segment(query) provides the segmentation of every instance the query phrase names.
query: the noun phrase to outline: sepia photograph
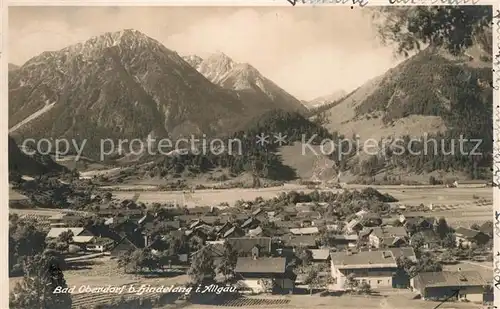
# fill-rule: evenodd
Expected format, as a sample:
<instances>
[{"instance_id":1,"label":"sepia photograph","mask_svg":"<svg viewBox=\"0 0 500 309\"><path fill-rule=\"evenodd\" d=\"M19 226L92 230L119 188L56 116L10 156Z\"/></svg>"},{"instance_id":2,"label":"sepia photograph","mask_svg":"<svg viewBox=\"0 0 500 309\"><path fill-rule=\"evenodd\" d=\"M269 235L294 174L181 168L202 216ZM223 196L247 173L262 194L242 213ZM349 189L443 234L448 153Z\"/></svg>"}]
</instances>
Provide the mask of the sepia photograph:
<instances>
[{"instance_id":1,"label":"sepia photograph","mask_svg":"<svg viewBox=\"0 0 500 309\"><path fill-rule=\"evenodd\" d=\"M200 309L235 308L276 309L280 308L481 309L493 308L493 293L500 280L494 271L496 218L493 212L493 157L494 59L494 8L490 5L448 6L310 6L298 3L293 6L14 6L8 7L8 132L8 177L9 187L8 244L9 304L10 309Z\"/></svg>"}]
</instances>

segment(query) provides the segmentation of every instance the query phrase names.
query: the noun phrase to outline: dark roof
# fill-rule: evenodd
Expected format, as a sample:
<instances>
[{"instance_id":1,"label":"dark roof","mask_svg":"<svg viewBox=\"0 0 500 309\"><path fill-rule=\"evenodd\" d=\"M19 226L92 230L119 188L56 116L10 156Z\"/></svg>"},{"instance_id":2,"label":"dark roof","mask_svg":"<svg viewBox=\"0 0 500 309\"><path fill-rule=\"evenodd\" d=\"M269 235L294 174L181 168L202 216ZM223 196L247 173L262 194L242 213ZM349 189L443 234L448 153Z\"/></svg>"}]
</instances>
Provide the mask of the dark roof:
<instances>
[{"instance_id":1,"label":"dark roof","mask_svg":"<svg viewBox=\"0 0 500 309\"><path fill-rule=\"evenodd\" d=\"M481 225L479 230L484 233L490 235L494 234L493 233L494 227L493 221L487 221Z\"/></svg>"},{"instance_id":2,"label":"dark roof","mask_svg":"<svg viewBox=\"0 0 500 309\"><path fill-rule=\"evenodd\" d=\"M298 236L288 236L290 237L284 239L285 245L295 247L300 246L316 246L316 242L317 236L313 235L302 235Z\"/></svg>"},{"instance_id":3,"label":"dark roof","mask_svg":"<svg viewBox=\"0 0 500 309\"><path fill-rule=\"evenodd\" d=\"M244 228L250 225L254 222L258 222L259 221L251 217L244 221L243 224L240 226L243 228Z\"/></svg>"},{"instance_id":4,"label":"dark roof","mask_svg":"<svg viewBox=\"0 0 500 309\"><path fill-rule=\"evenodd\" d=\"M176 216L178 219L184 222L188 223L192 221L197 220L199 219L199 215L188 214L184 214L182 215Z\"/></svg>"},{"instance_id":5,"label":"dark roof","mask_svg":"<svg viewBox=\"0 0 500 309\"><path fill-rule=\"evenodd\" d=\"M256 209L252 212L252 216L256 216L260 214L262 211L262 207L261 209L260 207Z\"/></svg>"},{"instance_id":6,"label":"dark roof","mask_svg":"<svg viewBox=\"0 0 500 309\"><path fill-rule=\"evenodd\" d=\"M233 236L240 236L241 236L245 234L240 227L236 226L233 226L224 233L222 237L225 238L229 237L234 234L237 234Z\"/></svg>"},{"instance_id":7,"label":"dark roof","mask_svg":"<svg viewBox=\"0 0 500 309\"><path fill-rule=\"evenodd\" d=\"M100 215L114 215L125 216L138 215L142 215L144 211L145 210L139 209L116 209L109 208L105 209L100 209L97 213Z\"/></svg>"},{"instance_id":8,"label":"dark roof","mask_svg":"<svg viewBox=\"0 0 500 309\"><path fill-rule=\"evenodd\" d=\"M123 237L111 250L112 253L116 253L124 251L133 250L138 249L138 245L137 247L128 237Z\"/></svg>"},{"instance_id":9,"label":"dark roof","mask_svg":"<svg viewBox=\"0 0 500 309\"><path fill-rule=\"evenodd\" d=\"M321 214L319 212L315 211L303 211L305 212L300 212L297 214L297 218L305 218L303 219L309 218L307 219L316 218L321 218Z\"/></svg>"},{"instance_id":10,"label":"dark roof","mask_svg":"<svg viewBox=\"0 0 500 309\"><path fill-rule=\"evenodd\" d=\"M486 280L476 271L457 271L453 272L449 271L444 271L440 272L433 272L421 273L416 276L414 280L418 282L421 287L452 287L475 286L483 286L487 284Z\"/></svg>"},{"instance_id":11,"label":"dark roof","mask_svg":"<svg viewBox=\"0 0 500 309\"><path fill-rule=\"evenodd\" d=\"M461 227L459 227L455 230L455 234L458 236L468 239L473 239L480 233L481 233L480 231L469 229Z\"/></svg>"},{"instance_id":12,"label":"dark roof","mask_svg":"<svg viewBox=\"0 0 500 309\"><path fill-rule=\"evenodd\" d=\"M236 252L241 253L250 253L253 247L258 246L262 253L270 253L271 249L271 237L240 237L238 238L227 238L226 240L232 247Z\"/></svg>"},{"instance_id":13,"label":"dark roof","mask_svg":"<svg viewBox=\"0 0 500 309\"><path fill-rule=\"evenodd\" d=\"M197 207L188 208L189 215L190 214L203 214L210 213L212 212L212 208L208 206L195 206Z\"/></svg>"},{"instance_id":14,"label":"dark roof","mask_svg":"<svg viewBox=\"0 0 500 309\"><path fill-rule=\"evenodd\" d=\"M420 231L416 234L420 234L424 239L426 243L436 243L441 241L440 237L439 236L436 231L429 229L424 230Z\"/></svg>"},{"instance_id":15,"label":"dark roof","mask_svg":"<svg viewBox=\"0 0 500 309\"><path fill-rule=\"evenodd\" d=\"M281 274L285 273L286 267L286 258L281 257L273 258L256 258L258 259L239 257L235 269L235 273L239 273L244 275L246 273L266 273Z\"/></svg>"},{"instance_id":16,"label":"dark roof","mask_svg":"<svg viewBox=\"0 0 500 309\"><path fill-rule=\"evenodd\" d=\"M174 229L179 229L180 227L180 222L178 221L163 221L159 222L148 222L144 224L143 225L144 229L147 230L151 230L155 227L154 226L158 224L158 225L163 226L167 228Z\"/></svg>"},{"instance_id":17,"label":"dark roof","mask_svg":"<svg viewBox=\"0 0 500 309\"><path fill-rule=\"evenodd\" d=\"M279 220L277 221L273 221L274 223L277 227L292 228L300 227L299 223L294 221L285 221Z\"/></svg>"},{"instance_id":18,"label":"dark roof","mask_svg":"<svg viewBox=\"0 0 500 309\"><path fill-rule=\"evenodd\" d=\"M205 216L200 218L201 221L207 224L212 225L217 223L223 225L221 224L225 224L228 220L228 217L220 216Z\"/></svg>"}]
</instances>

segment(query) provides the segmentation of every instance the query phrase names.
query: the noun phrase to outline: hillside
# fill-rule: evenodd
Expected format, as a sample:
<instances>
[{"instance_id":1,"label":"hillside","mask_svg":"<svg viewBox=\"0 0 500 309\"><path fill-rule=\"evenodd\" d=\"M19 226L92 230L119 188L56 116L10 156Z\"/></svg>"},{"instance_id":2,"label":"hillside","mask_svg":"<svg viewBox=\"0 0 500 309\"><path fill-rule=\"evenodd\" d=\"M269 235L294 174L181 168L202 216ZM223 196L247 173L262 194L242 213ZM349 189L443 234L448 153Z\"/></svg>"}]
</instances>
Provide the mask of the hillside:
<instances>
[{"instance_id":1,"label":"hillside","mask_svg":"<svg viewBox=\"0 0 500 309\"><path fill-rule=\"evenodd\" d=\"M226 131L236 123L240 123L245 111L244 106L233 93L214 85L194 69L176 53L168 49L155 40L135 30L125 30L94 37L85 42L70 46L58 51L43 53L31 59L20 68L9 75L9 129L31 117L31 119L15 130L15 136L22 137L27 136L35 138L58 137L88 139L86 150L95 150L99 138L145 138L149 133L158 137L188 134L213 134Z\"/></svg>"},{"instance_id":2,"label":"hillside","mask_svg":"<svg viewBox=\"0 0 500 309\"><path fill-rule=\"evenodd\" d=\"M56 163L48 156L43 156L39 154L35 154L31 156L26 154L19 148L14 139L9 136L8 139L8 155L9 173L15 173L19 175L36 176L52 173L67 172L68 170L64 167Z\"/></svg>"},{"instance_id":3,"label":"hillside","mask_svg":"<svg viewBox=\"0 0 500 309\"><path fill-rule=\"evenodd\" d=\"M257 109L262 110L281 109L287 111L296 111L302 113L306 113L307 109L300 101L281 88L272 81L262 75L256 68L249 64L245 63L237 63L228 56L219 52L212 55L204 59L194 55L183 57L189 63L209 80L214 83L226 89L236 91L237 95L249 110Z\"/></svg>"},{"instance_id":4,"label":"hillside","mask_svg":"<svg viewBox=\"0 0 500 309\"><path fill-rule=\"evenodd\" d=\"M489 157L492 151L492 106L491 67L478 57L453 57L439 50L424 50L390 70L385 74L366 83L326 112L328 120L327 128L350 137L357 133L361 140L374 139L379 142L381 139L405 137L408 141L411 136L421 138L427 134L427 139L434 138L440 143L444 143L445 149L456 148L455 156L431 153L425 156L413 156L406 153L396 158L382 160L371 158L361 152L354 161L362 162L371 159L373 169L360 166L358 172L364 174L368 168L370 175L387 168L395 168L418 173L428 173L435 170L458 171L464 170L472 177L479 177L477 168L482 166L487 167L491 162ZM481 158L472 158L459 154L457 142L451 146L452 139L456 140L462 135L468 139L478 138L483 140L479 150L484 154ZM417 148L423 146L418 143Z\"/></svg>"},{"instance_id":5,"label":"hillside","mask_svg":"<svg viewBox=\"0 0 500 309\"><path fill-rule=\"evenodd\" d=\"M237 140L241 142L241 148L235 146L234 151L230 153L227 148L221 154L214 154L208 151L196 151L192 149L159 157L143 157L128 174L143 179L153 179L176 180L198 178L203 179L210 175L211 180L221 180L236 179L253 175L260 178L281 181L293 180L298 176L296 170L284 164L280 152L280 146L274 142L273 132L280 132L286 136L286 146L301 140L303 134L310 136L317 134L316 145L321 138L333 138L325 129L305 118L297 112L287 112L280 110L274 110L257 117L241 130L220 138L225 141L224 145L229 145L229 140ZM261 133L269 134L269 143L264 146L257 143L255 137Z\"/></svg>"}]
</instances>

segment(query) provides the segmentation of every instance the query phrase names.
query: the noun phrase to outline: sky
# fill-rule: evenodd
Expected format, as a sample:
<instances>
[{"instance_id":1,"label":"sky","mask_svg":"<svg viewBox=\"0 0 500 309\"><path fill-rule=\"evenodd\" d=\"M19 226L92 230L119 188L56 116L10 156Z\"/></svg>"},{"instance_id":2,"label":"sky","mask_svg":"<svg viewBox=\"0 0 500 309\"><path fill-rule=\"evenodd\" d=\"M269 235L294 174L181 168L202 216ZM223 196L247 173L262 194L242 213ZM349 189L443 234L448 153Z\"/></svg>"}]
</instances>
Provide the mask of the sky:
<instances>
[{"instance_id":1,"label":"sky","mask_svg":"<svg viewBox=\"0 0 500 309\"><path fill-rule=\"evenodd\" d=\"M193 54L203 57L215 52L223 52L236 61L249 63L289 93L302 100L309 100L342 90L350 91L372 78L382 74L398 63L393 48L380 44L369 16L361 8L337 7L289 7L9 7L9 62L18 65L43 52L57 50L101 34L126 29L136 29L159 41L167 47L183 56Z\"/></svg>"}]
</instances>

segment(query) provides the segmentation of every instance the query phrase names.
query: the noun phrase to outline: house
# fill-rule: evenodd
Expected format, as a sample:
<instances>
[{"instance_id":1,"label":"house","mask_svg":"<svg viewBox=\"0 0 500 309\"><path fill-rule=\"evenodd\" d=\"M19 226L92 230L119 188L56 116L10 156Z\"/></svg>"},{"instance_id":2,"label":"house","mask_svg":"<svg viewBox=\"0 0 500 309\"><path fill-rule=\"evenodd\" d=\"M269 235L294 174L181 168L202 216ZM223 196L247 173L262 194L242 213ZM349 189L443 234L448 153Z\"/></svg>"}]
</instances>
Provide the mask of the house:
<instances>
[{"instance_id":1,"label":"house","mask_svg":"<svg viewBox=\"0 0 500 309\"><path fill-rule=\"evenodd\" d=\"M107 251L113 247L114 242L112 239L101 237L94 237L90 242L86 243L86 248L88 251L103 252ZM78 236L81 237L85 237L83 236Z\"/></svg>"},{"instance_id":2,"label":"house","mask_svg":"<svg viewBox=\"0 0 500 309\"><path fill-rule=\"evenodd\" d=\"M94 236L74 236L72 240L72 243L80 246L84 248L86 248L87 244L91 243L96 237Z\"/></svg>"},{"instance_id":3,"label":"house","mask_svg":"<svg viewBox=\"0 0 500 309\"><path fill-rule=\"evenodd\" d=\"M48 222L50 223L50 227L66 227L68 226L66 222L63 221L65 214L56 214L52 216L47 218Z\"/></svg>"},{"instance_id":4,"label":"house","mask_svg":"<svg viewBox=\"0 0 500 309\"><path fill-rule=\"evenodd\" d=\"M110 229L112 229L117 232L124 232L128 234L131 234L137 231L139 227L136 222L130 219L121 217L114 217L105 221L105 225L108 225Z\"/></svg>"},{"instance_id":5,"label":"house","mask_svg":"<svg viewBox=\"0 0 500 309\"><path fill-rule=\"evenodd\" d=\"M224 235L225 231L226 232L234 226L232 223L228 222L227 222L221 226L217 226L216 229L217 234L219 237Z\"/></svg>"},{"instance_id":6,"label":"house","mask_svg":"<svg viewBox=\"0 0 500 309\"><path fill-rule=\"evenodd\" d=\"M409 227L413 226L420 230L433 229L436 224L437 224L437 220L433 217L426 217L426 213L411 213L407 214L404 214L400 215L399 219L402 224L408 229Z\"/></svg>"},{"instance_id":7,"label":"house","mask_svg":"<svg viewBox=\"0 0 500 309\"><path fill-rule=\"evenodd\" d=\"M54 239L58 238L61 234L65 232L70 231L73 233L73 237L78 236L94 236L91 232L86 229L82 227L58 227L56 228L51 228L47 235L46 234L46 239Z\"/></svg>"},{"instance_id":8,"label":"house","mask_svg":"<svg viewBox=\"0 0 500 309\"><path fill-rule=\"evenodd\" d=\"M247 234L247 236L252 237L261 236L263 234L263 230L259 225L257 228L249 230Z\"/></svg>"},{"instance_id":9,"label":"house","mask_svg":"<svg viewBox=\"0 0 500 309\"><path fill-rule=\"evenodd\" d=\"M363 228L363 226L360 219L353 219L347 223L345 227L346 231L349 233L354 234L362 230Z\"/></svg>"},{"instance_id":10,"label":"house","mask_svg":"<svg viewBox=\"0 0 500 309\"><path fill-rule=\"evenodd\" d=\"M352 235L333 235L330 240L331 240L331 245L338 249L347 248L352 248L356 247L359 237L359 236L354 234Z\"/></svg>"},{"instance_id":11,"label":"house","mask_svg":"<svg viewBox=\"0 0 500 309\"><path fill-rule=\"evenodd\" d=\"M488 294L486 289L487 281L476 271L443 271L441 272L433 272L421 273L411 279L411 286L415 292L419 293L424 300L444 300L449 298L453 298L457 300L465 300L478 303L483 303Z\"/></svg>"},{"instance_id":12,"label":"house","mask_svg":"<svg viewBox=\"0 0 500 309\"><path fill-rule=\"evenodd\" d=\"M312 257L312 261L315 262L320 263L324 263L329 262L330 258L330 249L310 249L310 250Z\"/></svg>"},{"instance_id":13,"label":"house","mask_svg":"<svg viewBox=\"0 0 500 309\"><path fill-rule=\"evenodd\" d=\"M250 217L242 223L241 228L246 229L252 229L256 227L260 224L260 221L252 217Z\"/></svg>"},{"instance_id":14,"label":"house","mask_svg":"<svg viewBox=\"0 0 500 309\"><path fill-rule=\"evenodd\" d=\"M424 240L424 242L422 246L423 249L429 249L434 248L440 246L441 242L441 240L439 236L435 230L431 230L430 229L426 230L423 230L415 234L421 235ZM410 238L410 245L412 244Z\"/></svg>"},{"instance_id":15,"label":"house","mask_svg":"<svg viewBox=\"0 0 500 309\"><path fill-rule=\"evenodd\" d=\"M204 206L194 206L196 207L187 208L187 210L188 214L195 215L206 215L212 213L216 212L215 211L214 207Z\"/></svg>"},{"instance_id":16,"label":"house","mask_svg":"<svg viewBox=\"0 0 500 309\"><path fill-rule=\"evenodd\" d=\"M333 286L335 290L345 290L347 276L352 274L357 282L367 282L373 288L382 288L393 287L397 280L394 279L397 269L397 263L394 254L388 250L366 251L353 251L343 252L334 252L330 254L331 260L331 273L333 280Z\"/></svg>"},{"instance_id":17,"label":"house","mask_svg":"<svg viewBox=\"0 0 500 309\"><path fill-rule=\"evenodd\" d=\"M239 285L245 290L249 290L255 293L266 292L266 288L261 282L266 281L271 283L269 287L274 291L284 292L292 293L294 288L295 276L292 271L288 271L286 266L287 262L286 258L280 257L261 257L257 248L252 251L252 257L239 257L234 271L236 278L240 278Z\"/></svg>"},{"instance_id":18,"label":"house","mask_svg":"<svg viewBox=\"0 0 500 309\"><path fill-rule=\"evenodd\" d=\"M205 216L200 218L200 221L208 225L214 225L221 226L228 222L228 220L229 218L225 216Z\"/></svg>"},{"instance_id":19,"label":"house","mask_svg":"<svg viewBox=\"0 0 500 309\"><path fill-rule=\"evenodd\" d=\"M412 247L399 247L397 248L388 248L387 250L392 252L393 255L396 259L404 257L408 258L411 261L415 263L418 261L414 250Z\"/></svg>"},{"instance_id":20,"label":"house","mask_svg":"<svg viewBox=\"0 0 500 309\"><path fill-rule=\"evenodd\" d=\"M139 249L133 242L126 237L123 237L110 251L111 257L115 258L123 254L126 254L134 250L135 250Z\"/></svg>"},{"instance_id":21,"label":"house","mask_svg":"<svg viewBox=\"0 0 500 309\"><path fill-rule=\"evenodd\" d=\"M310 221L320 219L322 218L321 214L317 211L302 211L297 214L296 218L302 220L306 220Z\"/></svg>"},{"instance_id":22,"label":"house","mask_svg":"<svg viewBox=\"0 0 500 309\"><path fill-rule=\"evenodd\" d=\"M141 226L147 223L153 222L154 218L154 216L152 214L148 213L144 215L144 216L137 220L137 224L140 226Z\"/></svg>"},{"instance_id":23,"label":"house","mask_svg":"<svg viewBox=\"0 0 500 309\"><path fill-rule=\"evenodd\" d=\"M340 229L340 225L336 224L327 224L326 227L327 231L336 231Z\"/></svg>"},{"instance_id":24,"label":"house","mask_svg":"<svg viewBox=\"0 0 500 309\"><path fill-rule=\"evenodd\" d=\"M371 227L380 226L382 223L382 219L380 216L380 215L373 213L366 213L368 214L364 214L362 218L360 219L360 223L365 227Z\"/></svg>"},{"instance_id":25,"label":"house","mask_svg":"<svg viewBox=\"0 0 500 309\"><path fill-rule=\"evenodd\" d=\"M460 227L455 230L456 242L456 247L469 248L472 244L479 245L484 245L489 241L490 237L482 232L480 231Z\"/></svg>"},{"instance_id":26,"label":"house","mask_svg":"<svg viewBox=\"0 0 500 309\"><path fill-rule=\"evenodd\" d=\"M293 228L297 228L301 226L296 222L294 221L274 221L275 226L279 228L289 229Z\"/></svg>"},{"instance_id":27,"label":"house","mask_svg":"<svg viewBox=\"0 0 500 309\"><path fill-rule=\"evenodd\" d=\"M242 237L246 234L245 233L241 228L236 225L234 225L226 231L222 236L222 238L229 238Z\"/></svg>"},{"instance_id":28,"label":"house","mask_svg":"<svg viewBox=\"0 0 500 309\"><path fill-rule=\"evenodd\" d=\"M407 243L408 235L404 227L370 227L365 229L368 230L368 242L370 246L375 248L390 247L397 247ZM362 233L365 236L365 230L360 232L360 237Z\"/></svg>"},{"instance_id":29,"label":"house","mask_svg":"<svg viewBox=\"0 0 500 309\"><path fill-rule=\"evenodd\" d=\"M118 208L120 209L112 208L104 208L106 209L101 209L97 212L99 216L104 217L116 217L114 216L127 217L133 219L138 219L144 216L144 210L140 209L126 209Z\"/></svg>"},{"instance_id":30,"label":"house","mask_svg":"<svg viewBox=\"0 0 500 309\"><path fill-rule=\"evenodd\" d=\"M288 248L304 247L307 248L311 249L319 247L318 246L317 241L317 237L313 235L302 235L298 236L293 236L285 237L283 240L283 247Z\"/></svg>"},{"instance_id":31,"label":"house","mask_svg":"<svg viewBox=\"0 0 500 309\"><path fill-rule=\"evenodd\" d=\"M246 256L250 256L253 248L258 247L260 256L267 256L273 253L272 243L272 239L269 237L241 237L237 238L227 238L226 240L238 254L238 255L243 257Z\"/></svg>"},{"instance_id":32,"label":"house","mask_svg":"<svg viewBox=\"0 0 500 309\"><path fill-rule=\"evenodd\" d=\"M287 221L296 217L298 213L296 209L293 207L285 207L280 213L274 216L276 219L280 220Z\"/></svg>"},{"instance_id":33,"label":"house","mask_svg":"<svg viewBox=\"0 0 500 309\"><path fill-rule=\"evenodd\" d=\"M479 229L481 232L487 235L491 238L493 238L493 236L494 226L493 221L487 221L481 225Z\"/></svg>"},{"instance_id":34,"label":"house","mask_svg":"<svg viewBox=\"0 0 500 309\"><path fill-rule=\"evenodd\" d=\"M318 227L307 227L305 228L290 228L289 230L291 234L296 235L314 235L319 234L319 230Z\"/></svg>"},{"instance_id":35,"label":"house","mask_svg":"<svg viewBox=\"0 0 500 309\"><path fill-rule=\"evenodd\" d=\"M262 208L258 207L260 208L258 208L253 211L252 212L251 216L256 218L259 217L265 217L265 213Z\"/></svg>"},{"instance_id":36,"label":"house","mask_svg":"<svg viewBox=\"0 0 500 309\"><path fill-rule=\"evenodd\" d=\"M312 202L300 202L295 204L295 209L299 212L306 212L313 211L316 205L316 203Z\"/></svg>"},{"instance_id":37,"label":"house","mask_svg":"<svg viewBox=\"0 0 500 309\"><path fill-rule=\"evenodd\" d=\"M357 212L356 211L355 216L358 217L359 219L363 219L363 217L369 213L367 210L361 210Z\"/></svg>"},{"instance_id":38,"label":"house","mask_svg":"<svg viewBox=\"0 0 500 309\"><path fill-rule=\"evenodd\" d=\"M202 225L196 226L195 228L186 230L184 231L184 235L190 238L192 237L196 237L202 240L203 241L211 240L215 235L213 233L214 231L212 227L204 224Z\"/></svg>"}]
</instances>

